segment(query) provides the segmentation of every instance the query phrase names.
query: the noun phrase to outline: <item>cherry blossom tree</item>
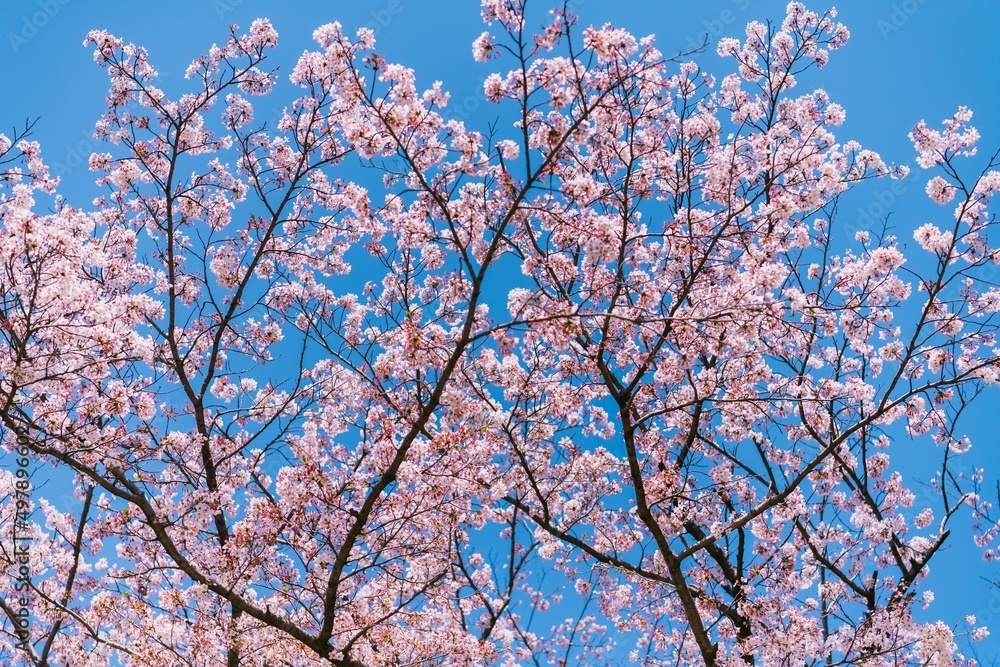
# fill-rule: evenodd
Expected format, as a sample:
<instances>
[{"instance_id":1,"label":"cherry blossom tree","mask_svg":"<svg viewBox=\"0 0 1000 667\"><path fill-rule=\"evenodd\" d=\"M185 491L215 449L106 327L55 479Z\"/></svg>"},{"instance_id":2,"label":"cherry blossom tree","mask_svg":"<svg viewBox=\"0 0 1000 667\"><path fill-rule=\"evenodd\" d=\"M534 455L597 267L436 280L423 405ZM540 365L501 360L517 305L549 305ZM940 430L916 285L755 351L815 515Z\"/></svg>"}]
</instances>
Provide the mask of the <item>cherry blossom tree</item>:
<instances>
[{"instance_id":1,"label":"cherry blossom tree","mask_svg":"<svg viewBox=\"0 0 1000 667\"><path fill-rule=\"evenodd\" d=\"M0 426L8 456L30 452L35 475L73 479L74 495L23 494L12 468L0 472L3 524L30 532L29 585L17 587L20 561L5 527L0 553L8 575L0 584L0 656L10 665L242 666L515 665L962 665L955 636L985 629L918 620L934 597L921 583L962 507L978 521L976 539L990 558L997 531L978 492L983 473L956 475L954 459L971 446L956 425L965 406L998 378L995 220L987 208L1000 183L995 157L979 173L966 174L961 159L975 153L978 136L963 107L939 129L921 122L910 134L927 178L930 221L897 239L886 228L847 234L836 218L838 203L861 180L905 175L856 142L834 136L846 113L822 91L800 88L849 37L833 10L817 14L793 1L780 23L757 23L717 46L734 70L720 79L613 26L581 29L566 5L538 21L521 0L483 0L484 33L472 44L473 57L503 66L483 84L500 120L485 133L452 118L441 82L419 90L413 71L380 56L371 31L323 25L289 77L301 91L273 124L255 117L254 98L268 96L277 77L267 63L278 33L263 19L191 62L185 94L168 97L143 49L99 30L86 37L110 80L107 111L94 132L107 148L89 159L105 194L85 209L60 199L34 142L0 136ZM916 495L889 455L919 445L941 460L931 494ZM32 611L25 638L17 633L21 597Z\"/></svg>"}]
</instances>

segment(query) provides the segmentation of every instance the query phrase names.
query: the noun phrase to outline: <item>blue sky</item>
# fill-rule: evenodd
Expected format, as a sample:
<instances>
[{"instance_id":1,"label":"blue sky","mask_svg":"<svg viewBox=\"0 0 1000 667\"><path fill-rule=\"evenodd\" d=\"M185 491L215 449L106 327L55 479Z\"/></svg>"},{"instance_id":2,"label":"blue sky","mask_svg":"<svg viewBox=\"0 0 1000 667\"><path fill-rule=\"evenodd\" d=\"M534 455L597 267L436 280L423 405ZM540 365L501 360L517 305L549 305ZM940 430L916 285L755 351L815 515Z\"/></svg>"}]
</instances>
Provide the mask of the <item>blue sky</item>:
<instances>
[{"instance_id":1,"label":"blue sky","mask_svg":"<svg viewBox=\"0 0 1000 667\"><path fill-rule=\"evenodd\" d=\"M214 42L225 41L230 22L246 27L257 16L269 16L281 36L275 61L286 74L302 51L312 47L311 34L318 25L337 20L351 29L366 25L374 29L384 56L415 68L420 84L442 79L462 117L483 127L494 118L479 96L481 80L497 63L473 63L469 44L482 30L475 0L286 0L280 4L261 0L175 0L169 3L146 3L121 0L7 0L0 5L0 131L8 132L28 119L40 118L33 137L42 143L43 154L62 176L62 194L77 205L84 205L98 192L85 165L90 152L99 147L89 134L105 106L106 76L81 44L88 29L103 28L147 48L152 62L161 70L161 85L169 92L180 89L185 66ZM894 163L913 164L914 155L905 134L922 117L935 126L962 104L974 110L973 123L983 136L981 150L988 155L1000 142L1000 53L995 44L1000 2L980 0L850 0L837 8L853 34L847 48L832 55L829 66L802 79L802 89L822 87L847 110L848 121L838 134L842 140L856 139ZM707 71L725 74L729 67L713 53L719 37L740 36L747 20L782 19L784 0L659 0L574 0L583 24L611 21L641 35L655 33L660 50L668 54L689 50L708 38L710 49L695 58ZM970 539L955 532L950 549L933 561L934 615L953 621L970 612L993 625L993 638L977 646L986 662L1000 655L1000 591L978 579L1000 573L1000 569L982 563ZM942 215L922 194L926 177L918 173L891 190L890 183L874 183L853 193L844 206L842 221L863 228L891 210L898 235L905 239L931 216ZM965 426L975 445L968 459L986 467L988 481L1000 477L1000 460L991 414L998 398L995 392L986 396ZM258 117L270 116L287 99L281 88L258 107ZM914 457L938 456L929 445L914 443ZM827 5L808 1L810 9L823 10ZM985 155L970 162L970 169L981 163Z\"/></svg>"}]
</instances>

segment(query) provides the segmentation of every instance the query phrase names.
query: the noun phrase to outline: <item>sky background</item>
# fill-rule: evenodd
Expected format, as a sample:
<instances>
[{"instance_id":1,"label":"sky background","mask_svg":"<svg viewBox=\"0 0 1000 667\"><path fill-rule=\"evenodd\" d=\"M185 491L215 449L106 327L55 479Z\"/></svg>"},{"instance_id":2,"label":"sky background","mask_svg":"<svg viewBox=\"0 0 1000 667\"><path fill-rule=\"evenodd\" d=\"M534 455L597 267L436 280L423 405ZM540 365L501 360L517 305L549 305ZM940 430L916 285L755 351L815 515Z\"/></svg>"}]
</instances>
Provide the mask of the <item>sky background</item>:
<instances>
[{"instance_id":1,"label":"sky background","mask_svg":"<svg viewBox=\"0 0 1000 667\"><path fill-rule=\"evenodd\" d=\"M453 113L477 129L485 129L496 113L481 98L481 81L491 71L508 67L503 60L483 64L472 62L470 43L483 30L476 0L286 0L174 0L168 3L70 0L3 0L0 4L0 131L7 133L38 117L33 137L41 142L43 156L62 178L61 193L77 206L85 206L98 192L85 166L90 153L100 148L90 133L105 108L106 74L81 44L88 30L101 28L147 48L161 75L159 85L171 95L184 88L183 72L192 59L227 38L230 22L246 28L255 17L269 17L279 33L279 46L272 60L283 80L303 50L314 48L311 32L322 24L338 20L351 32L364 25L374 29L381 54L416 69L419 90L440 79L452 94ZM847 109L847 121L837 134L842 141L854 138L892 163L913 165L915 155L905 135L922 117L935 126L963 104L975 112L973 123L982 135L981 156L968 162L970 172L1000 146L1000 55L996 45L1000 8L998 0L848 0L838 5L839 17L853 33L846 48L832 54L829 66L800 79L801 93L820 86ZM667 55L690 50L709 40L709 50L692 58L720 78L731 68L713 52L720 37L741 36L749 20L782 19L786 2L778 0L574 0L582 25L610 21L639 35L656 34L658 47ZM952 623L970 612L992 627L994 637L976 645L985 664L1000 657L1000 590L981 579L1000 575L1000 568L984 563L968 536L955 529L948 550L933 559L931 586L937 598L928 613ZM907 241L916 227L949 210L933 206L923 193L927 177L918 170L893 188L890 181L871 183L849 195L839 223L868 229L888 213L898 236ZM1000 459L994 419L1000 392L987 393L964 426L975 444L963 467L983 465L990 485L1000 476ZM272 117L292 96L287 80L257 106L257 119ZM916 464L940 457L929 443L919 442L895 454ZM822 12L828 5L807 1L808 8ZM532 0L536 10L547 8L547 1Z\"/></svg>"}]
</instances>

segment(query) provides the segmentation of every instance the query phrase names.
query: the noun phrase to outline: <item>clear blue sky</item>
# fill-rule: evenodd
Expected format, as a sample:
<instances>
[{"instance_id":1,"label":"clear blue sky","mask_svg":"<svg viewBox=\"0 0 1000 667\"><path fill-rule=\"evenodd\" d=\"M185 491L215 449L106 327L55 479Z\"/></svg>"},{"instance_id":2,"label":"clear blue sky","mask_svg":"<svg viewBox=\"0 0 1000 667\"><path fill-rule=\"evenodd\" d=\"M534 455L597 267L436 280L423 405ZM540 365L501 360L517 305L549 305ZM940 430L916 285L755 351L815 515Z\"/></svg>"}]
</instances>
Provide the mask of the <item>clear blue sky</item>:
<instances>
[{"instance_id":1,"label":"clear blue sky","mask_svg":"<svg viewBox=\"0 0 1000 667\"><path fill-rule=\"evenodd\" d=\"M476 0L285 0L281 3L258 0L174 0L163 4L117 0L4 0L0 5L0 129L8 133L27 118L40 118L35 134L49 163L58 165L63 181L62 194L82 206L96 194L85 158L98 147L89 134L103 109L107 78L81 44L88 29L103 28L147 48L168 93L180 89L185 66L214 42L224 42L230 22L246 27L256 16L270 17L280 35L276 62L286 74L302 50L314 47L310 35L318 25L337 20L352 29L366 24L375 29L381 53L416 69L419 83L441 79L473 124L492 121L491 111L479 101L480 82L494 64L473 63L469 44L482 30ZM837 8L853 34L847 48L833 54L828 67L803 79L802 88L824 87L848 112L848 121L839 134L841 140L856 139L894 163L911 164L914 156L905 134L922 117L935 125L962 104L973 109L984 153L1000 147L1000 55L996 45L1000 3L992 0L847 0ZM747 20L783 17L785 2L781 0L575 0L583 24L611 21L641 35L654 33L664 54L687 50L709 37L710 50L696 58L705 69L722 74L729 70L713 51L719 37L740 36ZM978 579L999 572L983 562L967 536L953 535L951 548L933 561L934 615L952 622L970 612L991 624L994 636L978 646L985 663L1000 655L1000 592ZM917 173L892 192L884 182L856 192L846 203L842 221L862 227L890 209L900 237L909 238L913 229L945 209L934 209L922 194L926 178ZM991 417L999 394L990 394L965 426L975 445L968 459L986 467L988 481L1000 477L1000 456ZM268 116L290 99L279 91L258 108L258 117ZM914 443L914 457L939 456L927 443ZM828 5L806 2L811 9L822 10Z\"/></svg>"}]
</instances>

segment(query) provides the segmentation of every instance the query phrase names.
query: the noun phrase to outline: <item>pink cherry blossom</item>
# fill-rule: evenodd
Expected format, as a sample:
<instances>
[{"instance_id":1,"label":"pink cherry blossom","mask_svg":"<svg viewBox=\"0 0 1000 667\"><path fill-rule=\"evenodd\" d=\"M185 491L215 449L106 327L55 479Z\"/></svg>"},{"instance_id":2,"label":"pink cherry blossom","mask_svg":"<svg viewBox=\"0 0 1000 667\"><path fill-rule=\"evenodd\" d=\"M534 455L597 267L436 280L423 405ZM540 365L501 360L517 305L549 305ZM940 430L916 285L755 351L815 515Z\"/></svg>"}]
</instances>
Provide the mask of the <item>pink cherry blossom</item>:
<instances>
[{"instance_id":1,"label":"pink cherry blossom","mask_svg":"<svg viewBox=\"0 0 1000 667\"><path fill-rule=\"evenodd\" d=\"M887 228L853 232L833 216L859 182L906 173L839 132L847 113L806 75L849 40L833 9L819 14L794 1L772 22L755 21L717 46L728 65L719 76L663 56L652 40L611 25L578 29L567 4L533 35L523 0L484 0L472 57L501 65L482 83L486 98L513 126L475 129L449 115L446 86L376 52L374 31L322 25L288 76L296 93L267 124L255 99L276 94L276 28L262 18L190 61L183 91L161 90L147 51L98 29L86 41L109 78L107 108L94 133L104 144L88 161L105 194L85 209L63 201L28 131L0 139L0 430L6 454L70 479L73 493L31 488L13 471L0 469L0 520L33 538L27 558L1 549L0 612L11 622L21 565L33 581L30 651L0 632L3 664L304 666L612 664L628 656L646 665L967 665L958 642L987 636L975 619L936 622L927 568L969 512L985 557L996 558L999 535L980 471L962 478L952 463L976 445L956 423L971 397L1000 382L994 198L1000 187L996 162L963 176L979 137L963 107L938 130L921 121L910 135L937 204L895 238ZM898 463L902 445L909 455L944 461L930 493L918 495ZM379 171L382 182L358 176L357 161Z\"/></svg>"}]
</instances>

